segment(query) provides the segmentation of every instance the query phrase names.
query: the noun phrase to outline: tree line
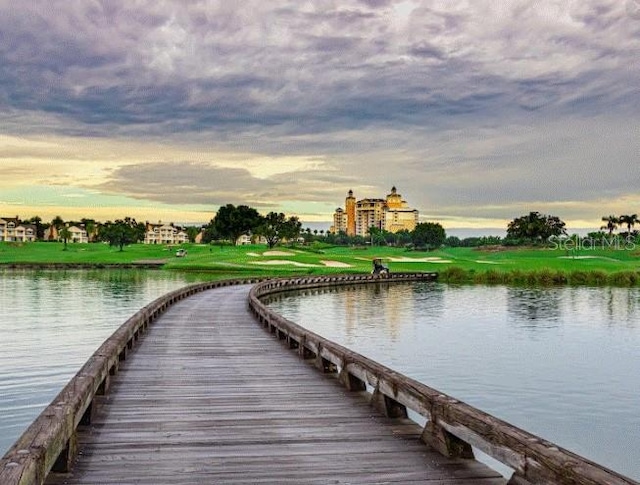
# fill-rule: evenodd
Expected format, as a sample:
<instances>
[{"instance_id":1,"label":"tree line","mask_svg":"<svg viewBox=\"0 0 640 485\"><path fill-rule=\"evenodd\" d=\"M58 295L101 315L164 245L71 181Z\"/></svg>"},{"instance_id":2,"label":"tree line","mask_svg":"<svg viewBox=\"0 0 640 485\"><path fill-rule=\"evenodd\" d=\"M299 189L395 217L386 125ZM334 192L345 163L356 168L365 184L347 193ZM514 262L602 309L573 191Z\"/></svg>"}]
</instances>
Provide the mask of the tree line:
<instances>
[{"instance_id":1,"label":"tree line","mask_svg":"<svg viewBox=\"0 0 640 485\"><path fill-rule=\"evenodd\" d=\"M462 239L455 236L448 237L442 225L434 222L418 223L413 231L403 230L394 233L375 227L370 227L367 236L351 236L343 232L334 233L321 231L304 230L297 216L286 217L284 213L270 212L264 216L255 209L246 205L227 204L220 207L209 223L201 227L189 227L185 229L192 243L199 232L203 233L202 242L209 243L225 241L235 245L243 234L263 238L269 249L285 241L310 243L318 241L334 245L362 246L367 245L404 247L429 250L444 246L455 247L473 247L495 245L511 246L545 244L553 237L567 236L566 225L558 216L544 214L533 211L515 218L507 224L506 237L494 236L471 237ZM126 245L142 241L145 237L146 225L130 217L100 223L92 219L83 218L78 221L65 221L57 215L50 224L44 223L40 217L36 216L23 222L36 226L37 239L43 239L46 229L51 226L56 228L59 238L66 243L70 235L67 227L74 225L82 227L97 241L103 241L123 249ZM599 232L590 233L587 237L594 238L612 237L617 229L620 236L638 238L638 231L633 229L640 221L637 214L615 216L611 215L601 217L604 223Z\"/></svg>"}]
</instances>

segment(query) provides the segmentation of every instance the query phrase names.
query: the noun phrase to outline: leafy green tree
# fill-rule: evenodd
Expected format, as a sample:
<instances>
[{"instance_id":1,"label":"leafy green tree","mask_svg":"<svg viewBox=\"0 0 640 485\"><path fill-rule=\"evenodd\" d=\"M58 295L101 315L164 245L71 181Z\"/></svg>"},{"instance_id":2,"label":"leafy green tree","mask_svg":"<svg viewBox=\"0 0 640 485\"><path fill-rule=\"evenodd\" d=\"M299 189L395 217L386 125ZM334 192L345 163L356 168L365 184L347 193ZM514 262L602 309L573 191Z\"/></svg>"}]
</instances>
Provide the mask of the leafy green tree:
<instances>
[{"instance_id":1,"label":"leafy green tree","mask_svg":"<svg viewBox=\"0 0 640 485\"><path fill-rule=\"evenodd\" d=\"M297 216L290 216L286 221L284 225L281 230L281 238L291 242L295 242L300 236L302 232L302 224Z\"/></svg>"},{"instance_id":2,"label":"leafy green tree","mask_svg":"<svg viewBox=\"0 0 640 485\"><path fill-rule=\"evenodd\" d=\"M554 236L566 235L565 223L556 216L541 214L537 212L530 212L529 214L516 218L509 223L507 229L507 239L511 241L517 241L527 243L532 243L545 241Z\"/></svg>"},{"instance_id":3,"label":"leafy green tree","mask_svg":"<svg viewBox=\"0 0 640 485\"><path fill-rule=\"evenodd\" d=\"M270 249L284 239L295 241L301 232L301 224L297 217L293 216L287 219L284 213L269 212L263 219L262 224L255 230L256 234L264 236Z\"/></svg>"},{"instance_id":4,"label":"leafy green tree","mask_svg":"<svg viewBox=\"0 0 640 485\"><path fill-rule=\"evenodd\" d=\"M339 231L338 233L334 233L328 232L326 238L326 243L331 244L342 246L346 246L350 244L350 239L348 235L343 231Z\"/></svg>"},{"instance_id":5,"label":"leafy green tree","mask_svg":"<svg viewBox=\"0 0 640 485\"><path fill-rule=\"evenodd\" d=\"M196 238L200 232L200 228L195 226L188 226L186 229L187 237L188 235L189 242L194 243Z\"/></svg>"},{"instance_id":6,"label":"leafy green tree","mask_svg":"<svg viewBox=\"0 0 640 485\"><path fill-rule=\"evenodd\" d=\"M127 217L123 220L117 220L114 222L108 221L100 227L99 234L98 236L100 240L108 242L110 246L118 246L120 251L124 251L124 246L130 244L137 242L141 240L140 225L135 222L135 220ZM142 224L142 239L144 236L144 224Z\"/></svg>"},{"instance_id":7,"label":"leafy green tree","mask_svg":"<svg viewBox=\"0 0 640 485\"><path fill-rule=\"evenodd\" d=\"M286 221L284 213L269 212L264 218L262 224L255 230L256 234L263 236L266 240L269 248L274 247L280 240L281 236L280 232Z\"/></svg>"},{"instance_id":8,"label":"leafy green tree","mask_svg":"<svg viewBox=\"0 0 640 485\"><path fill-rule=\"evenodd\" d=\"M402 229L395 233L394 236L395 241L395 245L400 247L409 245L412 243L412 239L411 232L406 229Z\"/></svg>"},{"instance_id":9,"label":"leafy green tree","mask_svg":"<svg viewBox=\"0 0 640 485\"><path fill-rule=\"evenodd\" d=\"M461 239L459 237L455 236L450 236L446 238L445 242L446 246L451 247L460 247L462 243Z\"/></svg>"},{"instance_id":10,"label":"leafy green tree","mask_svg":"<svg viewBox=\"0 0 640 485\"><path fill-rule=\"evenodd\" d=\"M210 232L216 234L218 239L227 239L235 245L239 237L244 234L249 234L255 231L262 223L262 216L254 209L245 205L235 206L232 204L228 204L220 207L216 215L209 224L212 228Z\"/></svg>"},{"instance_id":11,"label":"leafy green tree","mask_svg":"<svg viewBox=\"0 0 640 485\"><path fill-rule=\"evenodd\" d=\"M379 246L387 244L386 242L383 230L375 226L371 226L368 230L369 237L372 246L375 245Z\"/></svg>"},{"instance_id":12,"label":"leafy green tree","mask_svg":"<svg viewBox=\"0 0 640 485\"><path fill-rule=\"evenodd\" d=\"M428 223L418 223L411 234L414 246L429 249L434 249L443 245L446 239L446 233L443 227L438 223L426 222Z\"/></svg>"},{"instance_id":13,"label":"leafy green tree","mask_svg":"<svg viewBox=\"0 0 640 485\"><path fill-rule=\"evenodd\" d=\"M215 227L213 218L210 223L204 226L203 243L210 243L221 239L221 237L218 233Z\"/></svg>"}]
</instances>

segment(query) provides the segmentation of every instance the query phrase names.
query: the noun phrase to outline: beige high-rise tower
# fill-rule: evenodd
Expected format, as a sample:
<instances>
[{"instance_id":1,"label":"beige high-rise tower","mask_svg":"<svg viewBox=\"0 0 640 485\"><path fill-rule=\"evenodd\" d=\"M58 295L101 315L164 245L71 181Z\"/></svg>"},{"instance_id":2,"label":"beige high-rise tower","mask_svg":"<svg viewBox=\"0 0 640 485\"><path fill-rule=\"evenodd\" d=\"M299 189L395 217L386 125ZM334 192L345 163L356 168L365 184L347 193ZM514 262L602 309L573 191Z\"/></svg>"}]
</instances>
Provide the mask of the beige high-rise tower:
<instances>
[{"instance_id":1,"label":"beige high-rise tower","mask_svg":"<svg viewBox=\"0 0 640 485\"><path fill-rule=\"evenodd\" d=\"M385 199L366 198L357 201L350 189L345 200L345 209L339 208L334 212L334 222L329 231L335 234L344 231L349 236L365 236L369 234L369 229L373 227L394 233L402 230L413 231L418 223L419 213L417 209L411 208L398 192L394 185Z\"/></svg>"},{"instance_id":2,"label":"beige high-rise tower","mask_svg":"<svg viewBox=\"0 0 640 485\"><path fill-rule=\"evenodd\" d=\"M353 191L349 190L348 194L345 200L345 208L347 223L346 234L353 237L356 233L356 200L353 195Z\"/></svg>"}]
</instances>

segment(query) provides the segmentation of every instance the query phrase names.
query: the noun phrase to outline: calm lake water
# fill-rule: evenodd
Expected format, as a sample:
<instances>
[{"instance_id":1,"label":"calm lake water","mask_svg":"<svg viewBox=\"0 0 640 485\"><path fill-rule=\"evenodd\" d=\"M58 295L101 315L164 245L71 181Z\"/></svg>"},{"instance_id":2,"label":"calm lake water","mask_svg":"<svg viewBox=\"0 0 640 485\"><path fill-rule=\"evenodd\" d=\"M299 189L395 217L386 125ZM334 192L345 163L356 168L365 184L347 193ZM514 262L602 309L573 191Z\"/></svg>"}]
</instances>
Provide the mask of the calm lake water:
<instances>
[{"instance_id":1,"label":"calm lake water","mask_svg":"<svg viewBox=\"0 0 640 485\"><path fill-rule=\"evenodd\" d=\"M640 479L640 290L616 288L566 288L534 289L487 286L452 286L422 283L352 287L348 289L309 291L276 297L269 305L279 313L309 329L420 381L601 464L636 479Z\"/></svg>"},{"instance_id":2,"label":"calm lake water","mask_svg":"<svg viewBox=\"0 0 640 485\"><path fill-rule=\"evenodd\" d=\"M189 276L163 271L109 270L83 271L78 270L60 271L14 271L0 270L0 393L0 457L4 453L57 394L107 337L140 308L160 296L197 280L197 275Z\"/></svg>"},{"instance_id":3,"label":"calm lake water","mask_svg":"<svg viewBox=\"0 0 640 485\"><path fill-rule=\"evenodd\" d=\"M337 291L308 292L280 297L270 304L280 313L323 335L436 388L628 476L640 479L640 293L639 289L582 288L526 289L502 287L456 287L439 284L397 284L356 287ZM104 340L131 315L154 298L204 277L159 271L0 271L0 455L4 453Z\"/></svg>"}]
</instances>

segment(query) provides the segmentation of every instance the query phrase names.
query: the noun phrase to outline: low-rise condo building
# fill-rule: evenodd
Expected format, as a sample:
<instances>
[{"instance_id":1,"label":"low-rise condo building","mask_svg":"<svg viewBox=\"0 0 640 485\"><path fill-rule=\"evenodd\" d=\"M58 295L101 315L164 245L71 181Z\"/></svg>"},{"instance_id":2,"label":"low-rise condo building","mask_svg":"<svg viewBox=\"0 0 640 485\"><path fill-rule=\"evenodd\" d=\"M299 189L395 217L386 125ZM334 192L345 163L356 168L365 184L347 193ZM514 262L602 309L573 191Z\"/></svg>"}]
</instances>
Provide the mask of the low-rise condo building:
<instances>
[{"instance_id":1,"label":"low-rise condo building","mask_svg":"<svg viewBox=\"0 0 640 485\"><path fill-rule=\"evenodd\" d=\"M166 245L182 244L188 242L188 236L186 232L182 227L174 225L173 223L167 224L160 223L156 224L147 223L144 241L145 244L168 244Z\"/></svg>"},{"instance_id":2,"label":"low-rise condo building","mask_svg":"<svg viewBox=\"0 0 640 485\"><path fill-rule=\"evenodd\" d=\"M17 218L4 217L0 219L0 241L13 242L31 242L37 240L37 229L35 225L31 224L24 224Z\"/></svg>"}]
</instances>

